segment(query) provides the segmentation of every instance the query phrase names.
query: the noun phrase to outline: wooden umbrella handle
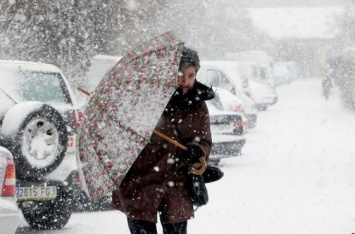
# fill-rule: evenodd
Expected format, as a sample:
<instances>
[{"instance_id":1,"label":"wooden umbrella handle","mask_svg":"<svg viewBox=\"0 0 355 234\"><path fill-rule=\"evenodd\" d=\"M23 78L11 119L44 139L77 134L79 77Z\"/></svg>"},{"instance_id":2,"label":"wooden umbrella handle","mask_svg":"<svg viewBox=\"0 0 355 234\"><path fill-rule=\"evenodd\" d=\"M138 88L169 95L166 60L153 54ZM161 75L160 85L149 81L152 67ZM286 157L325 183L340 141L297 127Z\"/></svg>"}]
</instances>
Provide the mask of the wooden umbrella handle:
<instances>
[{"instance_id":1,"label":"wooden umbrella handle","mask_svg":"<svg viewBox=\"0 0 355 234\"><path fill-rule=\"evenodd\" d=\"M159 131L155 129L152 131L157 135L173 144L183 150L187 150L187 147L178 142L167 136Z\"/></svg>"},{"instance_id":2,"label":"wooden umbrella handle","mask_svg":"<svg viewBox=\"0 0 355 234\"><path fill-rule=\"evenodd\" d=\"M92 94L92 93L80 87L77 88L77 89L88 96L91 96Z\"/></svg>"},{"instance_id":3,"label":"wooden umbrella handle","mask_svg":"<svg viewBox=\"0 0 355 234\"><path fill-rule=\"evenodd\" d=\"M167 136L159 131L155 129L152 131L157 135L171 143L183 150L187 150L187 147L176 141ZM193 174L197 175L201 175L205 170L207 166L207 164L205 158L206 157L200 157L200 161L201 167L198 169L193 168L195 167L189 167L189 171Z\"/></svg>"},{"instance_id":4,"label":"wooden umbrella handle","mask_svg":"<svg viewBox=\"0 0 355 234\"><path fill-rule=\"evenodd\" d=\"M207 165L207 163L205 159L205 157L200 157L200 165L201 165L199 169L195 169L194 167L189 167L190 174L191 173L195 175L200 175L204 173L206 169Z\"/></svg>"}]
</instances>

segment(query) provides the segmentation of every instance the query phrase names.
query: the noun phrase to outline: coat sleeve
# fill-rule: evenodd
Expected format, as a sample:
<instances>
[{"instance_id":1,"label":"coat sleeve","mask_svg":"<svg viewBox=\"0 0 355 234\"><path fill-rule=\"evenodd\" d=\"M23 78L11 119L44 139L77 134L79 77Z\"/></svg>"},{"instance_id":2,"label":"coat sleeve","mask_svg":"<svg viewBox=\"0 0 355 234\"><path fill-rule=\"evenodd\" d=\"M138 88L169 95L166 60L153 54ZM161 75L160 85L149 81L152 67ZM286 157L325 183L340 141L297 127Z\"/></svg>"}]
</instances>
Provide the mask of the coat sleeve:
<instances>
[{"instance_id":1,"label":"coat sleeve","mask_svg":"<svg viewBox=\"0 0 355 234\"><path fill-rule=\"evenodd\" d=\"M210 153L212 145L212 136L210 126L210 121L209 114L207 106L205 102L203 102L202 105L200 119L200 141L198 142L203 148L206 154L206 160L210 159L209 158Z\"/></svg>"}]
</instances>

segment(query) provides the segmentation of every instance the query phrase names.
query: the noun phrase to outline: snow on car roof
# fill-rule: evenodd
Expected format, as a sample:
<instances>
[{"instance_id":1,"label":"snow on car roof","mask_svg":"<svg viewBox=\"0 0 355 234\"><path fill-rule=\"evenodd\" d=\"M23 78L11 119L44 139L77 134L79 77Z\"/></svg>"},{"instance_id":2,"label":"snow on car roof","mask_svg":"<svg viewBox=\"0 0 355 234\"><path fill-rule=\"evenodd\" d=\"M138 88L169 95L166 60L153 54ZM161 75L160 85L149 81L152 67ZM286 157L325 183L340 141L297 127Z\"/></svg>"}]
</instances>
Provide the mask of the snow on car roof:
<instances>
[{"instance_id":1,"label":"snow on car roof","mask_svg":"<svg viewBox=\"0 0 355 234\"><path fill-rule=\"evenodd\" d=\"M21 69L32 71L52 72L56 72L60 73L61 72L59 68L53 65L44 63L32 62L25 61L11 60L0 60L0 68L10 69L14 70Z\"/></svg>"},{"instance_id":2,"label":"snow on car roof","mask_svg":"<svg viewBox=\"0 0 355 234\"><path fill-rule=\"evenodd\" d=\"M227 115L237 116L241 116L238 112L230 111L221 110L217 109L217 108L213 103L212 105L211 101L206 101L206 104L208 108L209 114L210 116Z\"/></svg>"},{"instance_id":3,"label":"snow on car roof","mask_svg":"<svg viewBox=\"0 0 355 234\"><path fill-rule=\"evenodd\" d=\"M242 87L242 78L238 71L238 63L234 61L230 60L226 59L228 60L207 60L201 61L201 68L204 69L215 69L223 72L224 75L228 77L230 83L237 87ZM201 80L205 80L205 78L201 77L205 74L201 74L197 73L197 78L198 76Z\"/></svg>"}]
</instances>

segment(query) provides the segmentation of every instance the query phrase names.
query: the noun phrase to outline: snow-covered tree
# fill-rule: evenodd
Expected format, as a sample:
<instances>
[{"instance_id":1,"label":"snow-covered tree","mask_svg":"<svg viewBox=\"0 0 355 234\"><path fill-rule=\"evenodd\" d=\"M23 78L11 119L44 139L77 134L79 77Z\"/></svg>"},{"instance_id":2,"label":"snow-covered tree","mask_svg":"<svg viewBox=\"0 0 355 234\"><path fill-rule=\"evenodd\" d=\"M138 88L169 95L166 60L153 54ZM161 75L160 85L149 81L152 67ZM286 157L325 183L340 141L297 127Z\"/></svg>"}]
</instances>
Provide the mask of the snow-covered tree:
<instances>
[{"instance_id":1,"label":"snow-covered tree","mask_svg":"<svg viewBox=\"0 0 355 234\"><path fill-rule=\"evenodd\" d=\"M81 0L30 0L26 1L16 0L3 0L0 4L1 13L0 18L0 56L4 59L18 59L51 63L59 66L71 80L79 85L86 82L82 79L90 63L90 58L96 54L123 55L135 45L167 31L173 31L189 45L197 49L202 57L219 58L226 52L262 48L267 40L266 36L255 29L247 12L240 7L239 1L215 1L211 0L193 1L183 0L179 1L157 0L153 1L131 0L103 0L99 1Z\"/></svg>"},{"instance_id":2,"label":"snow-covered tree","mask_svg":"<svg viewBox=\"0 0 355 234\"><path fill-rule=\"evenodd\" d=\"M56 1L44 0L17 1L13 0L7 0L1 4L2 18L1 30L4 34L3 43L1 43L1 56L6 59L17 59L44 62L58 65L66 74L71 79L82 76L81 72L89 60L91 51L89 38L90 32L87 26L91 24L84 8L88 1L68 0L60 0Z\"/></svg>"}]
</instances>

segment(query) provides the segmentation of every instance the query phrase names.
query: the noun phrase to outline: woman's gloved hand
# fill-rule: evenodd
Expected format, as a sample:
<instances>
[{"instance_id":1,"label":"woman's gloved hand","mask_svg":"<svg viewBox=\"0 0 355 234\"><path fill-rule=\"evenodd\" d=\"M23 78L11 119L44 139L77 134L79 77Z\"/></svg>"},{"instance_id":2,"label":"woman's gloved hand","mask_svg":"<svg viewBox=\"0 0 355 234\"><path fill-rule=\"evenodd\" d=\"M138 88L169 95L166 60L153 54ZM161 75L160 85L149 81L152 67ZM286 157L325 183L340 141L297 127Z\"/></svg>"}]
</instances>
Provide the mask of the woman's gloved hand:
<instances>
[{"instance_id":1,"label":"woman's gloved hand","mask_svg":"<svg viewBox=\"0 0 355 234\"><path fill-rule=\"evenodd\" d=\"M203 148L197 143L193 142L191 142L186 145L187 149L185 152L185 158L189 164L194 164L200 162L200 157L201 157L205 156L205 152Z\"/></svg>"}]
</instances>

